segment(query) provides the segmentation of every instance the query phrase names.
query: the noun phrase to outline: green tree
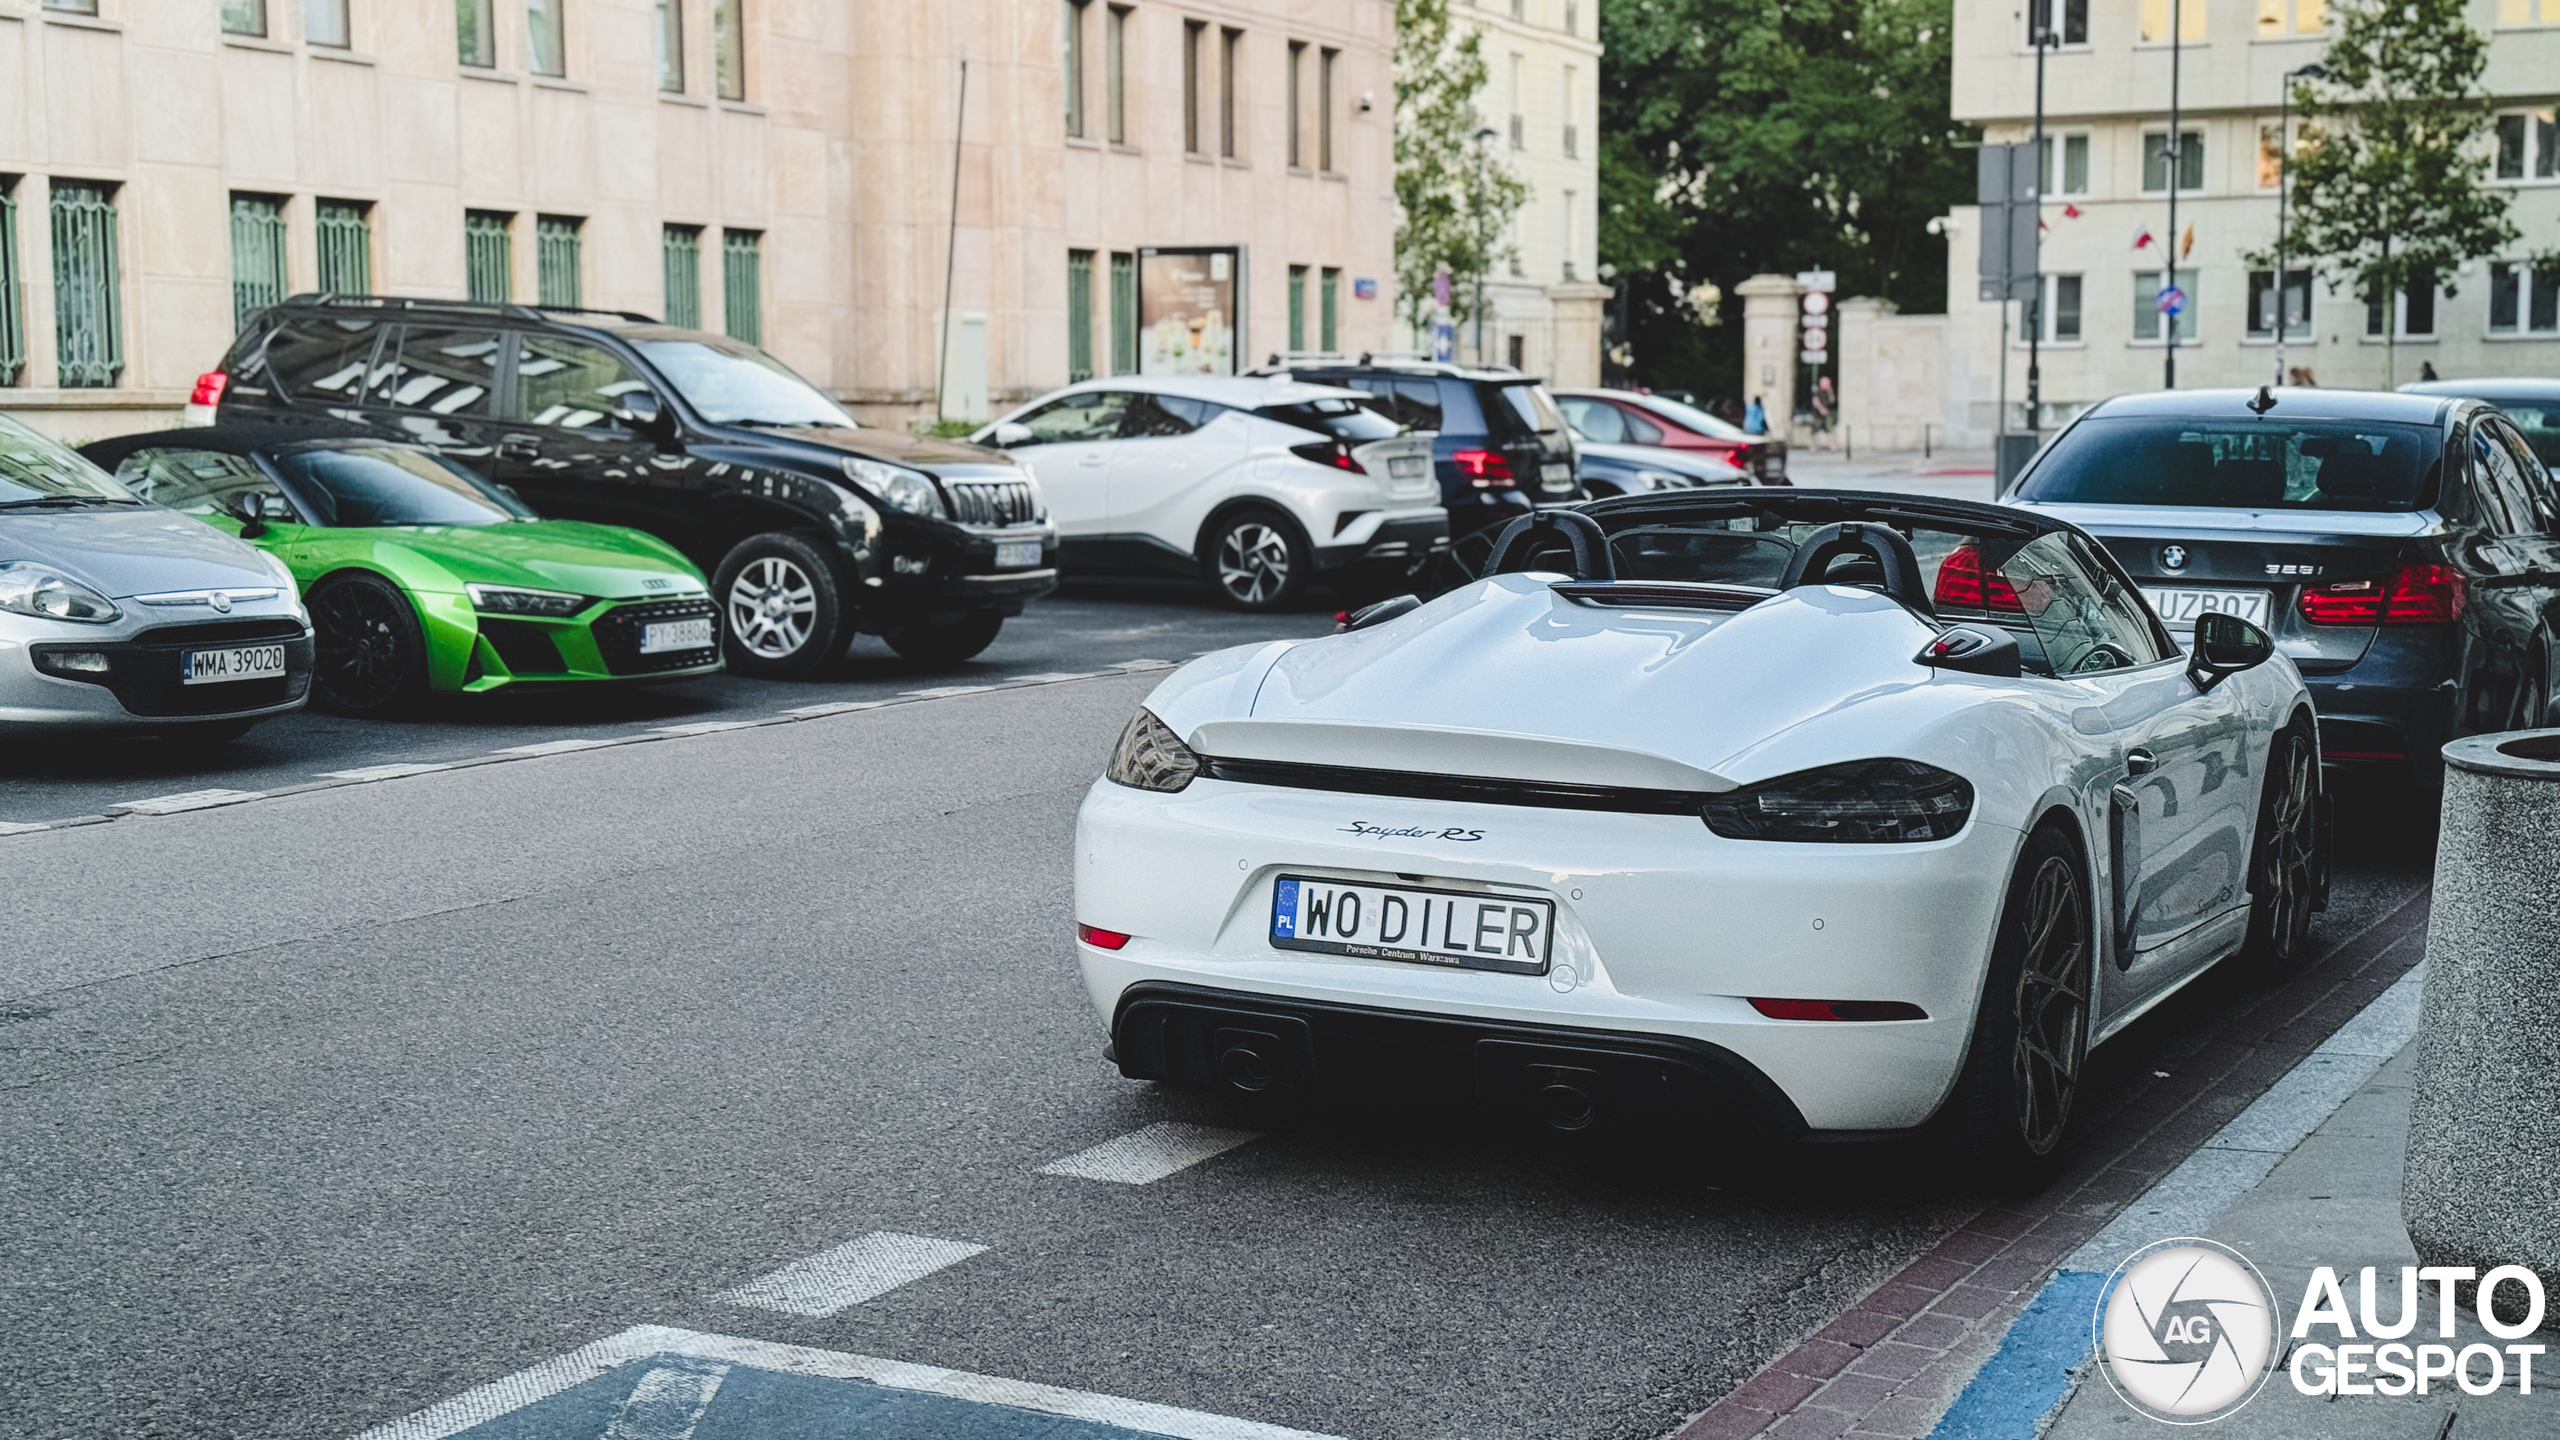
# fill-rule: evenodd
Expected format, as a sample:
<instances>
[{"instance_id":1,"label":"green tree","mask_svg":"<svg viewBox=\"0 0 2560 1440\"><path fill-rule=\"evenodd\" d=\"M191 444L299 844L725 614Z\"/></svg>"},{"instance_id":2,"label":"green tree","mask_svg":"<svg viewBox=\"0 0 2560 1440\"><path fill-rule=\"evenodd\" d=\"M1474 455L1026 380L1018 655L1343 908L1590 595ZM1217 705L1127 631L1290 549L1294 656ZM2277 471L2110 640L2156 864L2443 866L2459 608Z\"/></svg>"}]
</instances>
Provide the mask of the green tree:
<instances>
[{"instance_id":1,"label":"green tree","mask_svg":"<svg viewBox=\"0 0 2560 1440\"><path fill-rule=\"evenodd\" d=\"M1419 330L1432 315L1431 284L1444 264L1460 283L1453 286L1453 314L1462 321L1472 313L1472 291L1463 281L1487 272L1509 254L1498 240L1527 196L1526 185L1472 138L1484 123L1475 104L1488 79L1479 31L1456 35L1448 0L1398 0L1396 56L1395 193L1401 211L1396 238L1398 306L1408 323Z\"/></svg>"},{"instance_id":2,"label":"green tree","mask_svg":"<svg viewBox=\"0 0 2560 1440\"><path fill-rule=\"evenodd\" d=\"M2295 81L2294 103L2305 119L2290 167L2293 190L2289 251L2335 288L2385 303L2417 283L2441 283L2447 296L2458 293L2453 278L2461 263L2494 254L2518 239L2508 192L2488 186L2490 107L2479 81L2487 62L2488 39L2466 23L2464 0L2336 0L2337 32L2322 60L2327 78ZM2396 383L2396 318L2386 323L2387 384ZM2252 266L2273 267L2273 248L2245 256Z\"/></svg>"},{"instance_id":3,"label":"green tree","mask_svg":"<svg viewBox=\"0 0 2560 1440\"><path fill-rule=\"evenodd\" d=\"M1739 329L1705 330L1689 296L1715 292L1727 318L1738 318L1737 283L1755 273L1825 268L1838 272L1841 295L1880 295L1909 313L1944 310L1945 241L1927 232L1928 220L1972 199L1971 129L1951 122L1951 0L1613 0L1602 7L1600 254L1627 286L1622 308L1638 371L1650 383L1732 393L1741 389Z\"/></svg>"}]
</instances>

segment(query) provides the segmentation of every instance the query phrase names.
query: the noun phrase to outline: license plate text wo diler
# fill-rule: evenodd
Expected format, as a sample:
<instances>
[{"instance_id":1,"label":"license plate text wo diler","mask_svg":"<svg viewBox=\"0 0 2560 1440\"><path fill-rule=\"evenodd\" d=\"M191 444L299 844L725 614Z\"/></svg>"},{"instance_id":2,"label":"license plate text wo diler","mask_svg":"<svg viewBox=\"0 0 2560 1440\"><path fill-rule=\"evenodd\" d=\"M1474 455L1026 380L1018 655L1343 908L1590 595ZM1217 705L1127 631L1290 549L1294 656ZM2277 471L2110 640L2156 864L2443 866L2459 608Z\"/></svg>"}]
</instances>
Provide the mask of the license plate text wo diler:
<instances>
[{"instance_id":1,"label":"license plate text wo diler","mask_svg":"<svg viewBox=\"0 0 2560 1440\"><path fill-rule=\"evenodd\" d=\"M1554 901L1540 898L1336 881L1283 875L1274 884L1270 942L1277 948L1542 975L1547 968L1554 924Z\"/></svg>"}]
</instances>

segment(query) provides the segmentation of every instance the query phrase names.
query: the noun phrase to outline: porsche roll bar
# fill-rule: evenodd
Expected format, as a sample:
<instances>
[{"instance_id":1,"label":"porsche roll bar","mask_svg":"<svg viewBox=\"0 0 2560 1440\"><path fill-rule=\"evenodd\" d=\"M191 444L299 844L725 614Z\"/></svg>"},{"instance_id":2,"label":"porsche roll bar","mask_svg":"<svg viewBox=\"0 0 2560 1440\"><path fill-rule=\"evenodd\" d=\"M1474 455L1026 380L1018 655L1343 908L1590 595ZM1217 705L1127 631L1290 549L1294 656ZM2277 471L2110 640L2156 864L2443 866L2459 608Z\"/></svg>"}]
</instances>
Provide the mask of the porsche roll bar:
<instances>
[{"instance_id":1,"label":"porsche roll bar","mask_svg":"<svg viewBox=\"0 0 2560 1440\"><path fill-rule=\"evenodd\" d=\"M1524 568L1541 552L1537 541L1560 535L1572 550L1574 579L1584 581L1612 581L1617 578L1614 558L1606 535L1596 521L1577 510L1541 510L1511 521L1501 532L1481 573L1484 577Z\"/></svg>"},{"instance_id":2,"label":"porsche roll bar","mask_svg":"<svg viewBox=\"0 0 2560 1440\"><path fill-rule=\"evenodd\" d=\"M1823 584L1834 561L1848 556L1872 560L1879 568L1883 592L1924 616L1935 614L1912 544L1901 534L1882 524L1846 522L1824 526L1807 537L1790 560L1777 588L1783 591L1809 584Z\"/></svg>"}]
</instances>

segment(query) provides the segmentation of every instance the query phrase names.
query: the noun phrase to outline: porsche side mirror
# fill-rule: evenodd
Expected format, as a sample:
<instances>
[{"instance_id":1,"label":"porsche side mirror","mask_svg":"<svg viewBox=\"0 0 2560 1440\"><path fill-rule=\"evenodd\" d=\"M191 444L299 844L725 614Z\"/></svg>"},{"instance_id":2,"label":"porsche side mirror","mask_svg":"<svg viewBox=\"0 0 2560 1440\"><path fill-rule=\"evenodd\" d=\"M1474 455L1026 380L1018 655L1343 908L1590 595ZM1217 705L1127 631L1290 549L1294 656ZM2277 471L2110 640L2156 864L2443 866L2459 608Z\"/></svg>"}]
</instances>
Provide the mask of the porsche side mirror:
<instances>
[{"instance_id":1,"label":"porsche side mirror","mask_svg":"<svg viewBox=\"0 0 2560 1440\"><path fill-rule=\"evenodd\" d=\"M976 443L1000 449L1009 449L1030 443L1036 438L1028 426L1015 422L1007 421L994 424L972 439Z\"/></svg>"},{"instance_id":2,"label":"porsche side mirror","mask_svg":"<svg viewBox=\"0 0 2560 1440\"><path fill-rule=\"evenodd\" d=\"M1976 625L1957 625L1942 633L1914 657L1915 663L1932 668L2014 679L2023 675L2021 651L2014 636L1996 627Z\"/></svg>"},{"instance_id":3,"label":"porsche side mirror","mask_svg":"<svg viewBox=\"0 0 2560 1440\"><path fill-rule=\"evenodd\" d=\"M2210 690L2223 679L2250 669L2273 657L2274 647L2266 632L2238 616L2222 612L2206 612L2197 618L2187 673L2199 690Z\"/></svg>"},{"instance_id":4,"label":"porsche side mirror","mask_svg":"<svg viewBox=\"0 0 2560 1440\"><path fill-rule=\"evenodd\" d=\"M615 397L613 415L615 421L628 430L662 443L672 437L672 417L654 392L644 387L631 389Z\"/></svg>"}]
</instances>

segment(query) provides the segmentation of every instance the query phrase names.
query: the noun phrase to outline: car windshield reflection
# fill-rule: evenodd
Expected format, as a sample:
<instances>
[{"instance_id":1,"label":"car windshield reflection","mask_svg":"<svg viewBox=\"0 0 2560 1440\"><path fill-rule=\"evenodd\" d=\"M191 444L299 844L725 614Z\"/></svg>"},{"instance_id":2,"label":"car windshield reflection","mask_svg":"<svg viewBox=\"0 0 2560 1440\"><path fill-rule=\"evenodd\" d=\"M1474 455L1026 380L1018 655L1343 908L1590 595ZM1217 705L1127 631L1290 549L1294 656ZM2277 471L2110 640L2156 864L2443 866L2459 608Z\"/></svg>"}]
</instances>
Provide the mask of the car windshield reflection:
<instances>
[{"instance_id":1,"label":"car windshield reflection","mask_svg":"<svg viewBox=\"0 0 2560 1440\"><path fill-rule=\"evenodd\" d=\"M839 406L796 374L754 347L690 339L639 341L637 347L666 380L709 423L859 428Z\"/></svg>"},{"instance_id":2,"label":"car windshield reflection","mask_svg":"<svg viewBox=\"0 0 2560 1440\"><path fill-rule=\"evenodd\" d=\"M367 527L415 525L482 526L535 518L530 510L453 463L429 452L390 446L303 449L274 456L274 464L318 525L332 527Z\"/></svg>"},{"instance_id":3,"label":"car windshield reflection","mask_svg":"<svg viewBox=\"0 0 2560 1440\"><path fill-rule=\"evenodd\" d=\"M130 491L75 453L15 422L0 416L0 507L25 509L141 503Z\"/></svg>"}]
</instances>

